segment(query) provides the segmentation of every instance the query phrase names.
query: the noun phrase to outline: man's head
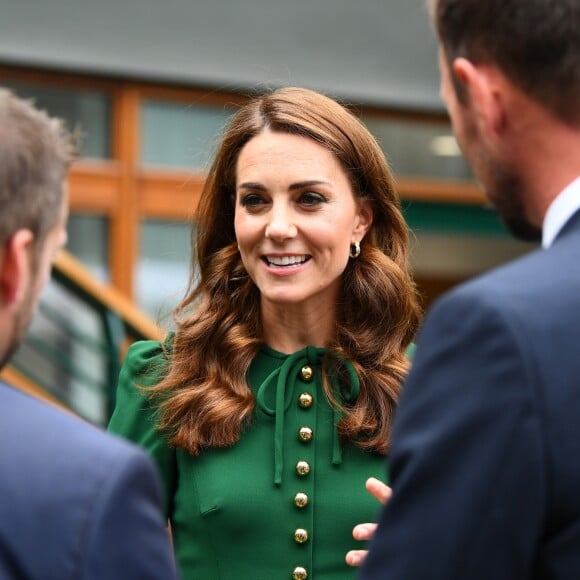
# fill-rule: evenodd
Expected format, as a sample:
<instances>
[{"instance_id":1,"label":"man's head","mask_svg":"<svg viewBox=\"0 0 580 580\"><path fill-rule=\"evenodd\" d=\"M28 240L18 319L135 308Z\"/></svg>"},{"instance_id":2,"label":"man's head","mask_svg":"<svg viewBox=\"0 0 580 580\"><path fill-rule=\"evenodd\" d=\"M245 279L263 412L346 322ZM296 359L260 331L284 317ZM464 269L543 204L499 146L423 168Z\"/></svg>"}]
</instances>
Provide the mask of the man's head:
<instances>
[{"instance_id":1,"label":"man's head","mask_svg":"<svg viewBox=\"0 0 580 580\"><path fill-rule=\"evenodd\" d=\"M0 89L0 367L7 361L21 341L29 324L41 290L48 278L53 257L66 240L67 199L64 185L68 167L72 159L73 149L71 138L58 120L52 119L28 103L17 98L8 91Z\"/></svg>"},{"instance_id":2,"label":"man's head","mask_svg":"<svg viewBox=\"0 0 580 580\"><path fill-rule=\"evenodd\" d=\"M580 3L575 0L455 0L432 0L433 18L447 66L451 67L456 58L463 57L476 64L488 63L497 67L516 85L533 99L570 124L580 125L580 17ZM465 99L460 82L453 82L460 100Z\"/></svg>"},{"instance_id":3,"label":"man's head","mask_svg":"<svg viewBox=\"0 0 580 580\"><path fill-rule=\"evenodd\" d=\"M543 111L559 123L580 128L580 12L580 3L575 0L431 0L435 25L440 41L440 64L442 79L442 92L460 145L489 198L510 230L520 238L535 239L540 232L540 223L529 216L525 175L512 154L515 145L523 146L524 134L513 130L516 125L523 127L526 111L517 107L521 104Z\"/></svg>"}]
</instances>

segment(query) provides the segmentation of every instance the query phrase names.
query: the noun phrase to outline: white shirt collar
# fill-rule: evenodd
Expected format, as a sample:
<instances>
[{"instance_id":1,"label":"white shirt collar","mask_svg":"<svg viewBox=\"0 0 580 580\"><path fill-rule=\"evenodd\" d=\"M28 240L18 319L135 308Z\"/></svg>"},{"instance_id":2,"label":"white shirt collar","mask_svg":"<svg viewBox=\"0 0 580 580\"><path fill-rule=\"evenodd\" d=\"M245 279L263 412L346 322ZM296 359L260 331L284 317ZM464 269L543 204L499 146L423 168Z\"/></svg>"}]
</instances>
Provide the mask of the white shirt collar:
<instances>
[{"instance_id":1,"label":"white shirt collar","mask_svg":"<svg viewBox=\"0 0 580 580\"><path fill-rule=\"evenodd\" d=\"M580 207L580 177L577 177L552 201L544 218L542 232L542 246L546 249L550 247L557 236L567 222Z\"/></svg>"}]
</instances>

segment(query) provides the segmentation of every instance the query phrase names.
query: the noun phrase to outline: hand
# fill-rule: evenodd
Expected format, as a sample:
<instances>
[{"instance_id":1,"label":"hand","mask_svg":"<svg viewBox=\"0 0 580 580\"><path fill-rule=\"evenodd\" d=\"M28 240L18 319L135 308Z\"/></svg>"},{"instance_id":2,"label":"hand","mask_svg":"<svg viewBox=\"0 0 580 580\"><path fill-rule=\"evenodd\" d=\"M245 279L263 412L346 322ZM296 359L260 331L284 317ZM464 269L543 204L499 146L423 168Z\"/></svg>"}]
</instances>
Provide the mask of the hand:
<instances>
[{"instance_id":1,"label":"hand","mask_svg":"<svg viewBox=\"0 0 580 580\"><path fill-rule=\"evenodd\" d=\"M390 498L392 493L391 488L376 478L369 478L366 482L365 486L368 492L384 505ZM353 537L359 541L367 541L373 538L377 525L376 523L364 523L356 525L353 529ZM362 565L367 554L367 550L350 550L346 556L346 563L351 566L357 567Z\"/></svg>"}]
</instances>

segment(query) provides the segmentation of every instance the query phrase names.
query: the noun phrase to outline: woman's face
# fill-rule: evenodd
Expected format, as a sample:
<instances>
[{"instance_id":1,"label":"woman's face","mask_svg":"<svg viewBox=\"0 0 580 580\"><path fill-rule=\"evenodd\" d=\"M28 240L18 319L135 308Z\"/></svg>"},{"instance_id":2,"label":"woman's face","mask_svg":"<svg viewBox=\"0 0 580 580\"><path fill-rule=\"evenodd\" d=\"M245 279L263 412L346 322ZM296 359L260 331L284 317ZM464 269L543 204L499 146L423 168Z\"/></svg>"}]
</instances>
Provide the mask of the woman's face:
<instances>
[{"instance_id":1,"label":"woman's face","mask_svg":"<svg viewBox=\"0 0 580 580\"><path fill-rule=\"evenodd\" d=\"M243 264L261 293L262 300L280 304L307 303L312 306L335 303L339 293L341 276L348 262L351 243L362 240L372 221L372 214L368 202L355 198L346 173L332 153L312 139L300 136L266 131L251 139L243 148L238 158L236 176L235 231Z\"/></svg>"}]
</instances>

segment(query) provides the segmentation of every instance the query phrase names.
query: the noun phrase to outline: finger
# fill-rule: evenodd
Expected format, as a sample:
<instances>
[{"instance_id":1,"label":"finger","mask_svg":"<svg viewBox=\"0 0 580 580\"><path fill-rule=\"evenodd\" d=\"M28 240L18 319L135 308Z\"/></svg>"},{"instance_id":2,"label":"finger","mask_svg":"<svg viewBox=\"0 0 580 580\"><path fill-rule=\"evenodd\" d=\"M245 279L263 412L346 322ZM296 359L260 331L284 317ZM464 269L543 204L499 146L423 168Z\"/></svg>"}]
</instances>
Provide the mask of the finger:
<instances>
[{"instance_id":1,"label":"finger","mask_svg":"<svg viewBox=\"0 0 580 580\"><path fill-rule=\"evenodd\" d=\"M347 553L345 558L346 562L349 566L356 567L361 566L366 558L367 552L366 550L352 550Z\"/></svg>"},{"instance_id":2,"label":"finger","mask_svg":"<svg viewBox=\"0 0 580 580\"><path fill-rule=\"evenodd\" d=\"M353 536L355 540L362 541L366 541L370 540L373 536L375 532L377 525L376 523L365 523L356 525L353 529Z\"/></svg>"},{"instance_id":3,"label":"finger","mask_svg":"<svg viewBox=\"0 0 580 580\"><path fill-rule=\"evenodd\" d=\"M372 477L367 480L365 485L368 492L372 494L379 501L384 504L389 500L392 494L391 488L381 481Z\"/></svg>"}]
</instances>

